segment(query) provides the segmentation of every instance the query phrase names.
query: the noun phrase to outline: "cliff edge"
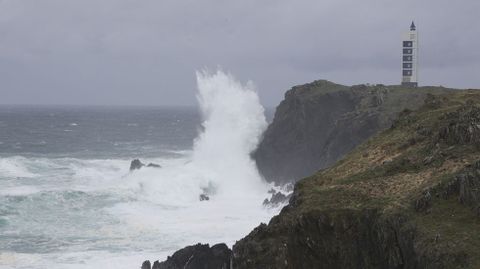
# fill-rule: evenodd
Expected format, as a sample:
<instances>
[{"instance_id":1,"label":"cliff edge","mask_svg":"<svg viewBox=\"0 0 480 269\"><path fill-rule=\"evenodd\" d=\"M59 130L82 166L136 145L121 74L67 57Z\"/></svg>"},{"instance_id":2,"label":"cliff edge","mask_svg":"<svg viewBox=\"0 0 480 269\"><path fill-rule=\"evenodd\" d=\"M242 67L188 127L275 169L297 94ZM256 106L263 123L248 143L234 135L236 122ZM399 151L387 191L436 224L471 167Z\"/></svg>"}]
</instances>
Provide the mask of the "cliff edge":
<instances>
[{"instance_id":1,"label":"cliff edge","mask_svg":"<svg viewBox=\"0 0 480 269\"><path fill-rule=\"evenodd\" d=\"M405 88L400 86L370 85L358 85L350 87L337 84L324 80L319 80L308 84L297 86L286 92L284 99L276 109L273 121L267 129L259 146L254 155L259 170L267 181L282 184L289 183L310 175L318 170L330 166L368 138L391 125L401 111L405 109L415 109L421 106L428 94L441 94L452 90L440 87Z\"/></svg>"},{"instance_id":2,"label":"cliff edge","mask_svg":"<svg viewBox=\"0 0 480 269\"><path fill-rule=\"evenodd\" d=\"M390 127L369 139L332 166L297 182L289 205L267 224L260 225L233 247L233 267L237 269L326 268L402 269L413 268L480 268L480 181L480 91L457 91L439 96L426 95L424 105L417 111L403 110Z\"/></svg>"}]
</instances>

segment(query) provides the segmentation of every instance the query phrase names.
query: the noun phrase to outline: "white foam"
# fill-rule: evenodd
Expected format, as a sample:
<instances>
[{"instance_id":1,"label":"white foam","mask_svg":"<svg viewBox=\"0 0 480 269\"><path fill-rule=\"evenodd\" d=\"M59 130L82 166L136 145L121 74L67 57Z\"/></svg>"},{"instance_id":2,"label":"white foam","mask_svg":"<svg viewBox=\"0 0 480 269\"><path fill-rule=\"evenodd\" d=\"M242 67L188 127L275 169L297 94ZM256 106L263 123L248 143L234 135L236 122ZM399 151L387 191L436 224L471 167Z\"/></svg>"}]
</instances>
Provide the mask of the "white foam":
<instances>
[{"instance_id":1,"label":"white foam","mask_svg":"<svg viewBox=\"0 0 480 269\"><path fill-rule=\"evenodd\" d=\"M261 222L267 222L272 215L278 212L279 208L265 209L261 203L267 196L268 185L262 180L250 155L257 145L261 135L266 126L266 121L257 94L251 84L242 85L229 75L219 71L214 74L198 73L197 78L199 89L198 97L203 119L203 130L195 141L193 152L180 162L164 166L160 169L142 169L129 174L125 179L129 184L138 183L138 202L118 204L108 211L122 219L130 232L141 234L155 234L165 242L164 247L173 251L180 247L198 242L211 243L225 242L231 246L235 241L242 237ZM199 196L209 186L212 192L209 201L199 201Z\"/></svg>"},{"instance_id":2,"label":"white foam","mask_svg":"<svg viewBox=\"0 0 480 269\"><path fill-rule=\"evenodd\" d=\"M250 155L257 145L266 125L263 108L252 84L243 85L224 72L218 71L212 74L205 72L197 72L198 98L202 115L202 129L194 143L193 151L181 152L182 157L173 159L158 158L141 160L146 163L159 163L163 168L143 168L132 172L128 171L130 160L85 160L70 158L13 158L0 159L0 167L12 175L22 174L34 176L38 183L34 186L42 191L80 190L89 194L81 194L83 198L71 198L60 195L42 194L45 199L60 199L56 201L45 201L49 206L57 208L48 215L36 213L39 223L26 223L19 217L30 217L27 211L18 216L13 216L9 221L16 224L15 229L22 232L31 231L32 226L37 231L56 231L55 237L70 237L78 235L101 240L74 246L57 253L38 253L25 255L14 253L0 255L0 267L9 263L12 267L55 268L138 268L143 260L163 259L179 248L200 242L212 244L224 242L231 246L261 222L267 222L279 209L265 209L261 202L268 196L267 191L270 187L262 180ZM24 185L7 187L8 193L27 194L38 190ZM211 200L201 202L198 196L207 190ZM41 208L26 201L21 208ZM92 205L99 208L82 208L92 199L96 199ZM108 207L102 204L103 194L107 196ZM85 251L105 247L110 248L104 251ZM111 204L112 199L125 202ZM69 206L73 206L75 210L69 211ZM43 229L42 225L53 225Z\"/></svg>"},{"instance_id":3,"label":"white foam","mask_svg":"<svg viewBox=\"0 0 480 269\"><path fill-rule=\"evenodd\" d=\"M36 193L40 191L40 189L34 186L29 186L23 185L25 186L4 187L0 189L0 195L19 196L24 196Z\"/></svg>"},{"instance_id":4,"label":"white foam","mask_svg":"<svg viewBox=\"0 0 480 269\"><path fill-rule=\"evenodd\" d=\"M14 157L4 158L0 158L0 177L15 178L25 178L34 177L36 173L32 173L27 167L26 162L28 161L25 157L16 156Z\"/></svg>"}]
</instances>

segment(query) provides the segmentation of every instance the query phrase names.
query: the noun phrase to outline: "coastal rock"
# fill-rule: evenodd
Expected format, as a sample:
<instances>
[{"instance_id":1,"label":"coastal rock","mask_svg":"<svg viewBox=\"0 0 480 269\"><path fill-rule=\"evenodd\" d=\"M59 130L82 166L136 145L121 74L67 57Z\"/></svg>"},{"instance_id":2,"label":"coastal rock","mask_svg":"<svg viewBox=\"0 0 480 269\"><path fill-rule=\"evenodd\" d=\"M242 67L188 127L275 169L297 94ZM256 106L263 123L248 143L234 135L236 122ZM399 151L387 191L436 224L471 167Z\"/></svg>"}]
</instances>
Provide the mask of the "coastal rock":
<instances>
[{"instance_id":1,"label":"coastal rock","mask_svg":"<svg viewBox=\"0 0 480 269\"><path fill-rule=\"evenodd\" d=\"M480 212L480 159L472 165L456 176L454 182L450 184L456 185L455 191L457 191L452 194L458 194L459 200L461 203L474 209L477 214Z\"/></svg>"},{"instance_id":2,"label":"coastal rock","mask_svg":"<svg viewBox=\"0 0 480 269\"><path fill-rule=\"evenodd\" d=\"M428 210L428 209L431 205L432 200L432 196L429 189L426 189L422 194L420 198L416 200L415 205L415 210L418 212L424 212Z\"/></svg>"},{"instance_id":3,"label":"coastal rock","mask_svg":"<svg viewBox=\"0 0 480 269\"><path fill-rule=\"evenodd\" d=\"M141 267L141 269L151 269L151 264L149 260L145 261L144 261Z\"/></svg>"},{"instance_id":4,"label":"coastal rock","mask_svg":"<svg viewBox=\"0 0 480 269\"><path fill-rule=\"evenodd\" d=\"M200 244L189 246L177 251L173 255L168 257L166 261L160 262L158 261L154 262L152 269L231 269L231 261L232 253L226 244L216 244L211 247L207 244Z\"/></svg>"},{"instance_id":5,"label":"coastal rock","mask_svg":"<svg viewBox=\"0 0 480 269\"><path fill-rule=\"evenodd\" d=\"M140 168L144 167L161 168L160 164L150 163L146 165L143 163L138 159L135 159L131 161L130 167L130 171L142 169Z\"/></svg>"},{"instance_id":6,"label":"coastal rock","mask_svg":"<svg viewBox=\"0 0 480 269\"><path fill-rule=\"evenodd\" d=\"M376 269L445 269L480 268L480 237L475 236L480 229L480 149L477 145L476 120L478 114L473 106L480 104L480 93L476 91L458 91L436 101L431 96L423 108L405 114L390 128L380 133L358 147L335 164L297 182L289 204L267 224L261 224L233 246L233 265L235 269L328 269L332 268L353 269L361 268ZM418 129L427 130L419 137ZM472 100L476 103L463 105Z\"/></svg>"},{"instance_id":7,"label":"coastal rock","mask_svg":"<svg viewBox=\"0 0 480 269\"><path fill-rule=\"evenodd\" d=\"M210 200L209 196L205 194L200 194L199 199L201 201L206 201Z\"/></svg>"},{"instance_id":8,"label":"coastal rock","mask_svg":"<svg viewBox=\"0 0 480 269\"><path fill-rule=\"evenodd\" d=\"M283 194L282 192L278 192L273 189L272 188L269 192L271 195L270 199L265 199L263 202L264 207L265 206L272 207L280 206L279 205L287 203L291 196L291 194L287 195Z\"/></svg>"},{"instance_id":9,"label":"coastal rock","mask_svg":"<svg viewBox=\"0 0 480 269\"><path fill-rule=\"evenodd\" d=\"M137 170L143 167L144 166L146 165L144 164L138 159L135 159L131 161L130 167L130 171Z\"/></svg>"},{"instance_id":10,"label":"coastal rock","mask_svg":"<svg viewBox=\"0 0 480 269\"><path fill-rule=\"evenodd\" d=\"M297 86L286 92L284 100L277 107L273 121L268 127L260 144L254 155L259 170L268 182L283 184L297 181L333 164L357 146L378 132L391 126L401 111L408 110L413 110L421 106L428 95L429 104L438 101L428 93L438 94L450 91L449 89L431 87L408 89L397 86L371 85L358 85L350 87L337 84L324 80L320 80L308 84Z\"/></svg>"},{"instance_id":11,"label":"coastal rock","mask_svg":"<svg viewBox=\"0 0 480 269\"><path fill-rule=\"evenodd\" d=\"M480 108L471 104L466 104L455 111L447 114L445 117L446 124L440 129L438 135L439 139L445 141L448 145L461 144L473 144L480 147Z\"/></svg>"}]
</instances>

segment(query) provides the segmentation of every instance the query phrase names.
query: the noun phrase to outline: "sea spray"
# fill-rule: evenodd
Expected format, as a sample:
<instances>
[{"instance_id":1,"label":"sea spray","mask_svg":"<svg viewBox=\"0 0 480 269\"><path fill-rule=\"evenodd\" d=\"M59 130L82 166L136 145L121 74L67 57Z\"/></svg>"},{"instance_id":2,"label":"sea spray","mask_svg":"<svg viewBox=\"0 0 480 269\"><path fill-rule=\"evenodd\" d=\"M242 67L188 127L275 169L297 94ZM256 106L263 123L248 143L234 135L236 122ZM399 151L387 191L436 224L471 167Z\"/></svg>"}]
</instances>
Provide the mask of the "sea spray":
<instances>
[{"instance_id":1,"label":"sea spray","mask_svg":"<svg viewBox=\"0 0 480 269\"><path fill-rule=\"evenodd\" d=\"M0 164L0 176L7 179L0 182L3 192L0 192L0 211L7 216L1 218L0 229L1 234L15 234L15 237L4 237L0 244L14 247L3 249L0 258L0 267L11 268L17 266L25 268L134 268L144 259L163 259L179 248L199 242L212 244L224 242L231 246L235 241L244 236L261 222L267 222L280 208L264 208L261 203L267 196L268 185L263 182L250 155L257 145L266 124L263 110L252 84L242 84L226 73L219 71L213 73L197 72L198 92L197 96L202 120L197 137L191 150L182 152L175 156L169 155L154 157L141 156L140 149L138 155L143 161L162 164L162 168L144 168L131 172L127 171L130 159L120 158L105 159L13 157L3 158ZM200 201L199 196L207 191L210 201ZM19 174L21 178L13 178L13 174ZM136 128L143 127L139 118L140 123ZM21 250L29 253L26 257ZM78 127L89 125L82 123Z\"/></svg>"},{"instance_id":2,"label":"sea spray","mask_svg":"<svg viewBox=\"0 0 480 269\"><path fill-rule=\"evenodd\" d=\"M197 73L198 92L197 97L202 120L192 151L183 159L178 159L174 162L167 163L160 161L162 169L144 168L133 172L123 179L123 183L116 187L118 192L135 190L137 202L120 203L108 211L121 218L128 233L135 232L154 235L163 239L163 250L171 250L199 242L212 243L224 242L231 245L261 222L266 222L280 208L266 208L261 204L268 195L267 191L271 187L262 180L250 155L255 149L267 124L257 93L251 83L243 84L234 79L232 75L219 71L212 73L202 71ZM204 202L199 199L202 194L208 195L210 199Z\"/></svg>"},{"instance_id":3,"label":"sea spray","mask_svg":"<svg viewBox=\"0 0 480 269\"><path fill-rule=\"evenodd\" d=\"M225 195L231 197L245 195L245 192L253 192L264 191L265 185L262 183L255 164L251 158L250 154L257 147L260 137L267 125L263 109L252 83L242 84L233 78L232 74L227 74L221 71L211 74L206 71L197 72L198 93L197 97L203 120L202 124L203 130L194 143L193 164L208 169L210 173L214 173L216 180L215 184L219 184L219 195Z\"/></svg>"}]
</instances>

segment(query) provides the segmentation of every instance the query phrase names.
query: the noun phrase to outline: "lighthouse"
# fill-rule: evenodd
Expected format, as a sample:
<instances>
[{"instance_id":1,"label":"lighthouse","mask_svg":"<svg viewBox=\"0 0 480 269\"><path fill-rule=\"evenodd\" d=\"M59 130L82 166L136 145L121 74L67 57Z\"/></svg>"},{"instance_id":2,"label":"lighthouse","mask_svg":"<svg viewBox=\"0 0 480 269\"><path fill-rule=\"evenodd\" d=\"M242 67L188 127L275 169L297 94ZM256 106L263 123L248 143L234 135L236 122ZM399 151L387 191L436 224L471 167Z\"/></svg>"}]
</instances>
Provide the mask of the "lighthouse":
<instances>
[{"instance_id":1,"label":"lighthouse","mask_svg":"<svg viewBox=\"0 0 480 269\"><path fill-rule=\"evenodd\" d=\"M403 37L402 46L402 82L402 86L411 87L418 87L418 34L415 23L413 21L410 27L410 31L405 33Z\"/></svg>"}]
</instances>

